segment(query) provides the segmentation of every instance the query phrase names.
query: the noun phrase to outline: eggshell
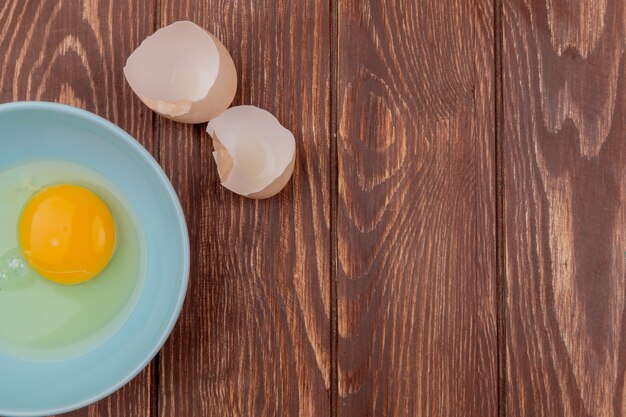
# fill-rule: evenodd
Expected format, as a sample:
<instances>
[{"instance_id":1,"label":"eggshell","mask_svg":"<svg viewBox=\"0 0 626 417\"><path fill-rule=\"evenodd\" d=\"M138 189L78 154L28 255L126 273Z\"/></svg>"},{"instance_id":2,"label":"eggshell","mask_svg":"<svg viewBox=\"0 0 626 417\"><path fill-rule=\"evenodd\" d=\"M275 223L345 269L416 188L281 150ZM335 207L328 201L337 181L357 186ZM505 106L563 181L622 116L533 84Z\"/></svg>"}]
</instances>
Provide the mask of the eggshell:
<instances>
[{"instance_id":1,"label":"eggshell","mask_svg":"<svg viewBox=\"0 0 626 417\"><path fill-rule=\"evenodd\" d=\"M295 139L293 134L285 128L280 123L271 113L254 106L237 106L229 109L208 123L207 131L212 137L215 150L213 154L221 181L224 187L238 194L255 199L262 199L270 197L281 191L289 181L294 170L295 158Z\"/></svg>"},{"instance_id":2,"label":"eggshell","mask_svg":"<svg viewBox=\"0 0 626 417\"><path fill-rule=\"evenodd\" d=\"M237 90L237 73L231 56L224 46L215 36L199 26L189 21L179 21L160 29L144 40L140 46L128 57L124 71L125 76L132 89L149 108L168 119L184 123L199 123L206 122L224 112L231 104Z\"/></svg>"}]
</instances>

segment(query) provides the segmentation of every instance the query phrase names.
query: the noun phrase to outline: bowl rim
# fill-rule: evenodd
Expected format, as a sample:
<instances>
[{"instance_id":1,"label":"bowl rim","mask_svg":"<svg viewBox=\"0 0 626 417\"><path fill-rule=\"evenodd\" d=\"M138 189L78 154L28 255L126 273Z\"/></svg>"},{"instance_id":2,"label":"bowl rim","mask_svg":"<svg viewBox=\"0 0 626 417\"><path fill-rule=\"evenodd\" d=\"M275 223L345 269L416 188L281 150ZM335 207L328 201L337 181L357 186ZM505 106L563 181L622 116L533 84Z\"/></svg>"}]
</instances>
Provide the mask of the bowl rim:
<instances>
[{"instance_id":1,"label":"bowl rim","mask_svg":"<svg viewBox=\"0 0 626 417\"><path fill-rule=\"evenodd\" d=\"M19 102L0 103L0 114L15 111L28 110L51 111L82 119L99 127L111 133L125 144L133 152L148 165L166 191L174 206L176 213L177 226L183 242L183 259L182 280L175 307L164 331L145 359L132 369L119 381L98 394L83 400L60 407L47 409L11 410L0 407L0 415L9 415L13 417L27 417L65 413L79 409L94 403L110 395L125 385L138 375L148 365L161 349L169 337L180 315L187 291L190 272L190 248L189 235L185 217L179 198L170 181L160 165L154 158L135 138L112 122L87 110L68 105L53 102L41 101L17 101Z\"/></svg>"}]
</instances>

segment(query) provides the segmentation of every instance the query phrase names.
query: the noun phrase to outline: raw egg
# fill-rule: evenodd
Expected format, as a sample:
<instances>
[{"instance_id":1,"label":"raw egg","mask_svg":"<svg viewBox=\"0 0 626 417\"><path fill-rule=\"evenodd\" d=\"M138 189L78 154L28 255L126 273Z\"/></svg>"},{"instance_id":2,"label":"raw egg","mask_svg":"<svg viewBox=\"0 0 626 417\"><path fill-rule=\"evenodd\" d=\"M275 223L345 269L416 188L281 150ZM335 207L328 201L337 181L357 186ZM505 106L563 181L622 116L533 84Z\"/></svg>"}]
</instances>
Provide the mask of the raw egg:
<instances>
[{"instance_id":1,"label":"raw egg","mask_svg":"<svg viewBox=\"0 0 626 417\"><path fill-rule=\"evenodd\" d=\"M67 285L81 283L95 277L106 268L114 253L116 238L115 222L112 213L103 200L90 190L76 185L61 184L47 187L38 192L26 203L19 222L18 233L19 243L25 258L29 265L43 277L53 282Z\"/></svg>"}]
</instances>

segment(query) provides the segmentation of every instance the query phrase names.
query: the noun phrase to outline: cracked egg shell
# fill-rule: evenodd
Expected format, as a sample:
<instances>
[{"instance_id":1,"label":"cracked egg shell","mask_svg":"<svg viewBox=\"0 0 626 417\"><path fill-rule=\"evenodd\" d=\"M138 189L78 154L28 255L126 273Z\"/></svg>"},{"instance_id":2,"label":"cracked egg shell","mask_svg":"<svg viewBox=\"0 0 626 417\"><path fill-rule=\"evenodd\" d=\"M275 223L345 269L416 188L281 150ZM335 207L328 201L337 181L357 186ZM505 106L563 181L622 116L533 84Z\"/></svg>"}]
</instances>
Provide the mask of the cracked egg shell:
<instances>
[{"instance_id":1,"label":"cracked egg shell","mask_svg":"<svg viewBox=\"0 0 626 417\"><path fill-rule=\"evenodd\" d=\"M213 155L217 166L222 185L235 193L254 199L262 199L270 197L281 191L288 182L293 172L295 160L295 139L293 134L287 129L269 112L254 106L244 105L230 108L207 124L207 132L212 136L214 149Z\"/></svg>"},{"instance_id":2,"label":"cracked egg shell","mask_svg":"<svg viewBox=\"0 0 626 417\"><path fill-rule=\"evenodd\" d=\"M160 29L144 40L138 48L128 57L124 71L125 76L132 89L149 108L168 119L184 123L199 123L206 122L224 112L231 104L237 90L237 73L231 56L222 43L213 35L199 26L189 21L179 21Z\"/></svg>"}]
</instances>

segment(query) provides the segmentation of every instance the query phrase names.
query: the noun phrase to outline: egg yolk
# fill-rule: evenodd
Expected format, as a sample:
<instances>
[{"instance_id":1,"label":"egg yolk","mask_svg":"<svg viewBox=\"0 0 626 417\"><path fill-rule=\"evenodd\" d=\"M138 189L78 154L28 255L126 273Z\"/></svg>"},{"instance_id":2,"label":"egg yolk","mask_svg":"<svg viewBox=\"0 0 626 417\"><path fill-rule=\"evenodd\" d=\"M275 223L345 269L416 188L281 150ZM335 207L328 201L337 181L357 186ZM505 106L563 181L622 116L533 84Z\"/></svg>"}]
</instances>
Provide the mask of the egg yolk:
<instances>
[{"instance_id":1,"label":"egg yolk","mask_svg":"<svg viewBox=\"0 0 626 417\"><path fill-rule=\"evenodd\" d=\"M18 236L24 257L32 268L45 278L56 283L69 285L81 283L94 277L104 270L112 257L115 248L116 236L115 223L111 212L102 199L92 192L80 186L63 184L48 187L35 194L24 207L19 224Z\"/></svg>"}]
</instances>

